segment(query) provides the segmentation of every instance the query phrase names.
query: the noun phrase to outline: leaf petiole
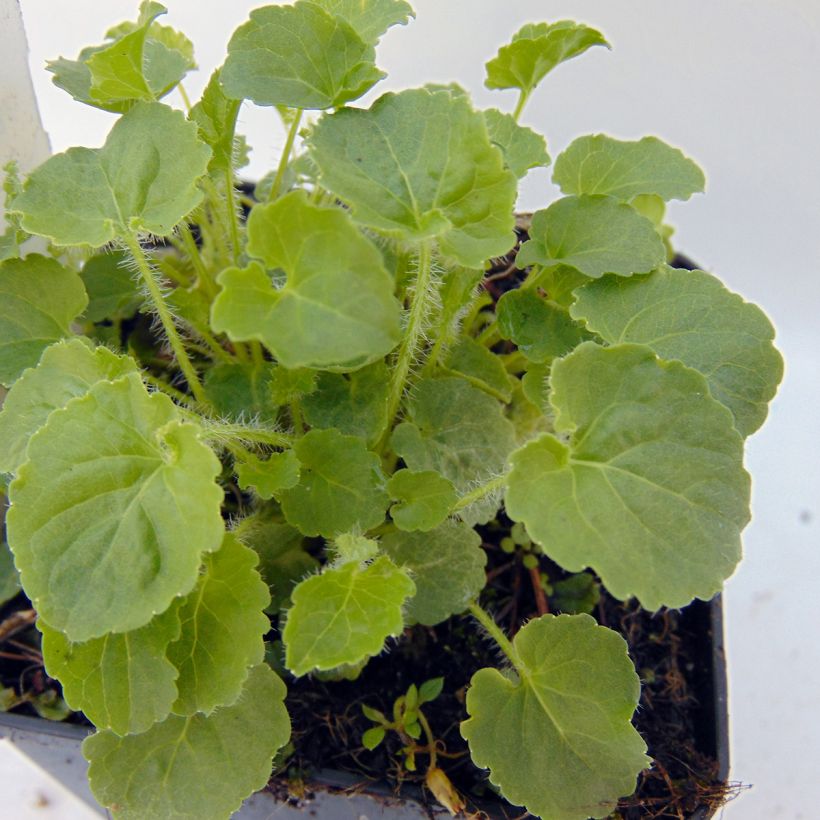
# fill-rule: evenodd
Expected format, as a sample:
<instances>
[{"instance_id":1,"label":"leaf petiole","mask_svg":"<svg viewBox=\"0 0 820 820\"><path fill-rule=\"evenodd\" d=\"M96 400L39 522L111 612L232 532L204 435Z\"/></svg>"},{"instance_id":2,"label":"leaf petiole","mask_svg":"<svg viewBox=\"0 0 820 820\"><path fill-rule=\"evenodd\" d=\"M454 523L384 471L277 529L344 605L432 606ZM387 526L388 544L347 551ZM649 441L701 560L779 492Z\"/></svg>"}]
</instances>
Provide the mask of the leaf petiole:
<instances>
[{"instance_id":1,"label":"leaf petiole","mask_svg":"<svg viewBox=\"0 0 820 820\"><path fill-rule=\"evenodd\" d=\"M276 174L269 193L268 201L274 201L278 196L285 173L290 157L303 113L303 109L298 109L288 133L285 145L282 152Z\"/></svg>"},{"instance_id":2,"label":"leaf petiole","mask_svg":"<svg viewBox=\"0 0 820 820\"><path fill-rule=\"evenodd\" d=\"M521 660L513 644L496 624L490 615L475 601L469 605L469 611L480 623L493 639L519 673L521 673L523 665Z\"/></svg>"}]
</instances>

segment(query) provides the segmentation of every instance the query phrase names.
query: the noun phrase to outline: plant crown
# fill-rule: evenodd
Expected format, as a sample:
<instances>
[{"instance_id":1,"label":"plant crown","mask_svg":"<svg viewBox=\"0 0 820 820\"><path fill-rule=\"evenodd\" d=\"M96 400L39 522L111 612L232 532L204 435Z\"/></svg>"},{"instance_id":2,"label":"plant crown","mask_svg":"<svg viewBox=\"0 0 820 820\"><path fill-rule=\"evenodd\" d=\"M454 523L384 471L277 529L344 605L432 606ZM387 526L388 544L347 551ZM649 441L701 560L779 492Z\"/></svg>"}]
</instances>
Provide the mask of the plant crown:
<instances>
[{"instance_id":1,"label":"plant crown","mask_svg":"<svg viewBox=\"0 0 820 820\"><path fill-rule=\"evenodd\" d=\"M569 21L526 25L487 63L487 87L519 91L514 114L478 109L457 85L433 85L382 95L366 109L354 102L382 78L374 48L387 29L414 16L404 0L300 0L256 9L230 39L226 61L186 113L159 102L196 64L187 37L157 21L166 8L143 1L137 20L111 28L102 44L48 64L55 83L77 99L118 117L102 148L72 148L47 160L21 183L9 167L6 185L8 228L0 241L0 382L10 389L0 416L0 468L9 478L8 546L0 556L4 597L17 591L15 569L38 614L46 669L63 684L65 700L98 727L83 745L95 797L121 818L227 817L270 776L272 759L290 740L284 681L265 661L265 638L282 640L288 674L353 674L411 626L467 615L499 644L506 665L479 671L469 684L462 732L474 760L509 801L549 820L605 816L651 761L632 721L640 686L622 638L584 614L540 615L509 639L477 601L486 583L486 556L476 529L505 509L534 570L542 553L572 573L591 567L611 594L655 609L713 597L737 565L750 503L742 442L762 424L783 369L767 317L706 272L674 269L664 203L703 191L704 177L693 161L655 137L623 142L600 134L580 137L555 159L553 177L564 196L532 216L516 264L527 276L493 305L481 283L490 260L513 249L517 180L550 162L544 138L519 122L525 103L555 66L607 41L596 29ZM237 186L248 148L234 129L243 100L275 108L289 131L281 160L250 197ZM28 237L45 237L46 255L21 250Z\"/></svg>"}]
</instances>

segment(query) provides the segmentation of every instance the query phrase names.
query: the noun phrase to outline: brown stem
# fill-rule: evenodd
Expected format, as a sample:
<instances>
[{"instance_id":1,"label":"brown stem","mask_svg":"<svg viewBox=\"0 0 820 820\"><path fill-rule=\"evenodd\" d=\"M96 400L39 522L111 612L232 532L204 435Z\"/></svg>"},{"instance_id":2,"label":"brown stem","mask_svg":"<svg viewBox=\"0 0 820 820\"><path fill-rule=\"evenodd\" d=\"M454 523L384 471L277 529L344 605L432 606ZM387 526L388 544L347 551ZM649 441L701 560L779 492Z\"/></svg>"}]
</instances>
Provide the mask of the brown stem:
<instances>
[{"instance_id":1,"label":"brown stem","mask_svg":"<svg viewBox=\"0 0 820 820\"><path fill-rule=\"evenodd\" d=\"M544 615L549 613L549 605L543 588L541 584L541 576L539 568L537 566L529 569L530 577L535 597L537 609L539 616Z\"/></svg>"}]
</instances>

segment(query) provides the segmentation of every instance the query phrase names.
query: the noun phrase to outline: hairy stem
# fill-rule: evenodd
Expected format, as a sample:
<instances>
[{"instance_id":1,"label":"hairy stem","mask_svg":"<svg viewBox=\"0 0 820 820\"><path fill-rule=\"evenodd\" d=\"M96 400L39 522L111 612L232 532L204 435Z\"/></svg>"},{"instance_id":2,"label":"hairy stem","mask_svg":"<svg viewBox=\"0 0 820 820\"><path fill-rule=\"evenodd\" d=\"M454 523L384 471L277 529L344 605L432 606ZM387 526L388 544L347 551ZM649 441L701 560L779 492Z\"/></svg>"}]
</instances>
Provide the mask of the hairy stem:
<instances>
[{"instance_id":1,"label":"hairy stem","mask_svg":"<svg viewBox=\"0 0 820 820\"><path fill-rule=\"evenodd\" d=\"M452 508L452 513L467 507L491 493L506 485L508 475L504 474L493 479L483 484L461 497Z\"/></svg>"},{"instance_id":2,"label":"hairy stem","mask_svg":"<svg viewBox=\"0 0 820 820\"><path fill-rule=\"evenodd\" d=\"M207 404L207 399L197 374L188 356L181 338L178 333L171 313L166 304L154 270L149 263L135 234L128 233L125 240L142 278L148 290L150 297L157 312L177 361L195 399L203 404Z\"/></svg>"},{"instance_id":3,"label":"hairy stem","mask_svg":"<svg viewBox=\"0 0 820 820\"><path fill-rule=\"evenodd\" d=\"M521 665L521 661L513 644L496 624L491 616L485 610L481 608L477 602L473 602L469 606L470 613L474 616L490 635L510 661L518 669Z\"/></svg>"},{"instance_id":4,"label":"hairy stem","mask_svg":"<svg viewBox=\"0 0 820 820\"><path fill-rule=\"evenodd\" d=\"M425 319L429 312L431 276L431 247L429 241L424 241L420 247L419 264L408 322L401 344L394 369L388 402L388 419L387 432L391 429L397 415L401 401L405 391L410 370L416 356L422 337Z\"/></svg>"},{"instance_id":5,"label":"hairy stem","mask_svg":"<svg viewBox=\"0 0 820 820\"><path fill-rule=\"evenodd\" d=\"M271 201L275 200L278 195L285 173L299 127L303 113L302 109L298 109L297 113L289 130L273 183L271 187L268 199Z\"/></svg>"},{"instance_id":6,"label":"hairy stem","mask_svg":"<svg viewBox=\"0 0 820 820\"><path fill-rule=\"evenodd\" d=\"M259 443L281 448L289 447L292 443L293 437L287 434L274 431L248 427L240 424L223 423L208 419L203 422L205 437L216 440L223 439L235 439Z\"/></svg>"},{"instance_id":7,"label":"hairy stem","mask_svg":"<svg viewBox=\"0 0 820 820\"><path fill-rule=\"evenodd\" d=\"M225 170L226 204L231 241L233 265L238 266L239 262L240 249L239 222L232 169L228 166Z\"/></svg>"},{"instance_id":8,"label":"hairy stem","mask_svg":"<svg viewBox=\"0 0 820 820\"><path fill-rule=\"evenodd\" d=\"M179 228L179 234L185 251L191 261L198 278L203 288L211 299L216 295L216 287L202 258L189 226L183 223Z\"/></svg>"}]
</instances>

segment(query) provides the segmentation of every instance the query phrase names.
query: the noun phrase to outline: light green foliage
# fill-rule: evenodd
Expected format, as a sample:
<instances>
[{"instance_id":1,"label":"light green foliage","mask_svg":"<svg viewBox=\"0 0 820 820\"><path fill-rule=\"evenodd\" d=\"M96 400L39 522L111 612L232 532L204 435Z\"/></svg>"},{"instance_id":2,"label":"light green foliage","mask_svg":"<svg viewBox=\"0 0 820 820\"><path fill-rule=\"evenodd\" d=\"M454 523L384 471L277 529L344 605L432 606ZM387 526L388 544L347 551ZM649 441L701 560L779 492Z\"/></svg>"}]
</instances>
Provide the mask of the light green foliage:
<instances>
[{"instance_id":1,"label":"light green foliage","mask_svg":"<svg viewBox=\"0 0 820 820\"><path fill-rule=\"evenodd\" d=\"M8 601L15 597L21 588L18 574L14 564L13 556L8 546L5 541L0 541L0 605L4 604Z\"/></svg>"},{"instance_id":2,"label":"light green foliage","mask_svg":"<svg viewBox=\"0 0 820 820\"><path fill-rule=\"evenodd\" d=\"M412 241L437 237L441 253L468 267L481 268L485 259L507 252L514 243L512 214L516 192L515 174L504 168L502 153L490 143L482 115L473 110L467 98L453 95L447 90L417 89L382 95L368 110L343 109L322 118L310 136L311 155L321 171L321 184L349 203L357 220L390 236Z\"/></svg>"},{"instance_id":3,"label":"light green foliage","mask_svg":"<svg viewBox=\"0 0 820 820\"><path fill-rule=\"evenodd\" d=\"M639 195L653 194L665 200L673 199L688 200L692 194L704 191L705 178L699 167L678 149L672 147L655 137L645 137L638 141L622 141L601 134L577 138L556 160L553 179L565 194L594 194L609 195L625 202Z\"/></svg>"},{"instance_id":4,"label":"light green foliage","mask_svg":"<svg viewBox=\"0 0 820 820\"><path fill-rule=\"evenodd\" d=\"M326 430L313 430L295 442L293 449L301 464L300 482L292 488L281 491L282 508L288 521L306 535L331 537L357 528L365 531L381 523L390 500L384 488L385 479L382 473L378 456L367 450L363 439L343 435L334 429Z\"/></svg>"},{"instance_id":5,"label":"light green foliage","mask_svg":"<svg viewBox=\"0 0 820 820\"><path fill-rule=\"evenodd\" d=\"M263 636L270 628L269 620L262 611L270 602L268 589L256 570L258 557L254 550L241 544L232 534L227 533L219 550L206 556L203 569L195 588L179 605L179 616L182 627L181 636L168 647L168 658L180 672L176 684L179 695L173 706L174 714L191 715L197 712L208 714L216 707L233 703L239 695L250 668L264 660Z\"/></svg>"},{"instance_id":6,"label":"light green foliage","mask_svg":"<svg viewBox=\"0 0 820 820\"><path fill-rule=\"evenodd\" d=\"M585 820L607 816L621 796L632 793L638 773L649 764L645 744L630 722L639 698L640 682L627 654L626 642L616 633L598 625L590 616L544 616L528 623L514 636L515 676L506 676L494 669L484 668L473 676L466 703L469 719L461 724L461 732L469 744L471 756L477 766L490 768L490 779L514 805L524 805L531 814L552 820Z\"/></svg>"},{"instance_id":7,"label":"light green foliage","mask_svg":"<svg viewBox=\"0 0 820 820\"><path fill-rule=\"evenodd\" d=\"M188 71L196 67L193 57L193 45L182 34L153 21L168 11L162 4L146 1L141 4L139 19L136 23L124 23L109 30L106 35L107 42L99 46L83 49L76 60L61 58L47 63L47 69L54 74L53 82L79 101L98 108L119 113L126 111L137 101L152 101L160 99L172 90Z\"/></svg>"},{"instance_id":8,"label":"light green foliage","mask_svg":"<svg viewBox=\"0 0 820 820\"><path fill-rule=\"evenodd\" d=\"M517 263L520 268L535 264L548 268L560 265L571 267L588 277L597 278L606 273L628 276L637 273L647 273L665 262L666 250L652 223L632 208L610 197L599 196L563 197L548 208L534 213L529 240L522 245L517 257Z\"/></svg>"},{"instance_id":9,"label":"light green foliage","mask_svg":"<svg viewBox=\"0 0 820 820\"><path fill-rule=\"evenodd\" d=\"M389 385L389 372L384 362L380 361L348 374L319 373L315 391L303 399L302 407L306 421L313 427L328 428L334 427L344 434L358 436L373 444L379 438L387 426L387 405Z\"/></svg>"},{"instance_id":10,"label":"light green foliage","mask_svg":"<svg viewBox=\"0 0 820 820\"><path fill-rule=\"evenodd\" d=\"M588 278L574 268L560 265L541 272L538 277L538 286L546 292L550 300L567 309L575 300L574 292L576 288L588 282Z\"/></svg>"},{"instance_id":11,"label":"light green foliage","mask_svg":"<svg viewBox=\"0 0 820 820\"><path fill-rule=\"evenodd\" d=\"M147 393L136 373L113 382L103 381L49 416L47 424L29 442L27 456L8 492L13 505L7 518L8 536L27 593L47 623L76 642L139 628L168 607L176 596L189 592L195 585L202 554L219 548L224 526L220 514L222 492L214 480L221 467L211 450L200 442L196 426L181 423L175 406L166 396Z\"/></svg>"},{"instance_id":12,"label":"light green foliage","mask_svg":"<svg viewBox=\"0 0 820 820\"><path fill-rule=\"evenodd\" d=\"M188 117L197 124L200 139L212 149L212 156L207 169L212 172L231 170L235 163L236 148L235 125L241 101L229 99L224 93L220 81L220 72L218 68L212 75L199 101L191 109Z\"/></svg>"},{"instance_id":13,"label":"light green foliage","mask_svg":"<svg viewBox=\"0 0 820 820\"><path fill-rule=\"evenodd\" d=\"M83 741L83 754L90 762L89 779L93 793L103 806L115 807L117 820L167 820L173 818L196 820L223 820L237 810L245 798L265 785L270 775L273 757L290 739L290 722L283 703L286 692L284 684L268 666L261 664L251 670L241 695L233 704L219 709L209 716L198 714L189 717L171 716L144 733L120 738L109 731L98 732Z\"/></svg>"},{"instance_id":14,"label":"light green foliage","mask_svg":"<svg viewBox=\"0 0 820 820\"><path fill-rule=\"evenodd\" d=\"M526 370L521 378L521 386L525 397L544 414L552 416L552 408L549 402L549 395L550 391L548 379L552 363L542 363L528 362Z\"/></svg>"},{"instance_id":15,"label":"light green foliage","mask_svg":"<svg viewBox=\"0 0 820 820\"><path fill-rule=\"evenodd\" d=\"M273 421L276 416L276 405L271 396L271 381L273 377L273 367L268 363L259 364L227 362L214 365L208 370L204 382L205 390L216 411L220 414L233 419Z\"/></svg>"},{"instance_id":16,"label":"light green foliage","mask_svg":"<svg viewBox=\"0 0 820 820\"><path fill-rule=\"evenodd\" d=\"M463 337L449 352L445 361L446 369L464 378L472 384L504 402L511 401L513 383L501 360L483 345L468 337Z\"/></svg>"},{"instance_id":17,"label":"light green foliage","mask_svg":"<svg viewBox=\"0 0 820 820\"><path fill-rule=\"evenodd\" d=\"M379 545L376 540L352 533L344 533L334 538L333 547L336 557L334 563L337 567L350 562L361 564L375 558L379 551Z\"/></svg>"},{"instance_id":18,"label":"light green foliage","mask_svg":"<svg viewBox=\"0 0 820 820\"><path fill-rule=\"evenodd\" d=\"M100 380L113 380L136 370L135 362L128 357L116 355L104 348L93 349L87 341L76 338L55 343L46 349L36 367L25 371L11 388L0 411L0 472L14 473L25 460L26 447L31 436L45 424L51 412L64 406L73 398L83 395Z\"/></svg>"},{"instance_id":19,"label":"light green foliage","mask_svg":"<svg viewBox=\"0 0 820 820\"><path fill-rule=\"evenodd\" d=\"M88 321L99 322L108 319L114 320L127 318L133 315L143 302L143 297L139 291L133 272L128 266L126 254L120 251L112 251L92 256L85 264L80 272L89 300L84 316Z\"/></svg>"},{"instance_id":20,"label":"light green foliage","mask_svg":"<svg viewBox=\"0 0 820 820\"><path fill-rule=\"evenodd\" d=\"M312 0L331 14L344 20L356 31L363 41L375 45L386 31L394 25L405 25L415 14L411 6L403 0Z\"/></svg>"},{"instance_id":21,"label":"light green foliage","mask_svg":"<svg viewBox=\"0 0 820 820\"><path fill-rule=\"evenodd\" d=\"M513 116L492 108L482 111L490 140L502 150L506 164L520 180L531 168L548 166L551 162L544 137L531 129L518 124Z\"/></svg>"},{"instance_id":22,"label":"light green foliage","mask_svg":"<svg viewBox=\"0 0 820 820\"><path fill-rule=\"evenodd\" d=\"M138 103L119 119L110 132L103 147L98 149L72 148L47 160L28 177L22 194L15 198L11 208L22 215L21 224L30 233L47 237L59 245L84 245L96 247L136 231L143 231L162 236L170 234L176 224L198 204L202 196L196 187L197 180L205 173L211 152L198 138L196 125L185 120L183 114L159 103Z\"/></svg>"},{"instance_id":23,"label":"light green foliage","mask_svg":"<svg viewBox=\"0 0 820 820\"><path fill-rule=\"evenodd\" d=\"M284 366L323 368L336 366L353 369L387 354L399 340L399 305L393 295L393 284L376 247L359 233L348 215L338 208L322 208L311 205L303 191L293 193L273 203L254 208L249 219L247 252L264 261L269 269L282 268L288 277L284 286L276 290L262 266L256 262L244 269L231 268L221 273L218 280L222 289L212 308L212 326L238 341L255 339L263 342Z\"/></svg>"},{"instance_id":24,"label":"light green foliage","mask_svg":"<svg viewBox=\"0 0 820 820\"><path fill-rule=\"evenodd\" d=\"M42 634L42 650L47 673L61 682L65 699L72 709L81 711L100 729L109 729L116 735L134 734L146 731L155 723L167 717L177 696L175 681L178 675L176 667L166 656L168 645L180 635L180 621L177 607L173 606L138 630L116 634L110 634L82 643L73 643L62 633L39 621L37 626Z\"/></svg>"},{"instance_id":25,"label":"light green foliage","mask_svg":"<svg viewBox=\"0 0 820 820\"><path fill-rule=\"evenodd\" d=\"M484 271L460 267L455 267L443 276L439 293L441 301L441 316L439 322L445 335L453 335L458 331L460 321L474 299L478 290L478 286L484 276Z\"/></svg>"},{"instance_id":26,"label":"light green foliage","mask_svg":"<svg viewBox=\"0 0 820 820\"><path fill-rule=\"evenodd\" d=\"M404 627L402 608L405 602L415 591L415 586L405 572L385 557L380 557L367 566L351 562L309 578L297 585L292 594L293 606L288 614L283 636L286 647L286 665L294 675L300 676L314 670L329 670L344 664L352 664L381 652L386 639L400 634Z\"/></svg>"},{"instance_id":27,"label":"light green foliage","mask_svg":"<svg viewBox=\"0 0 820 820\"><path fill-rule=\"evenodd\" d=\"M300 466L299 461L291 449L281 453L277 452L271 453L267 459L262 459L251 456L245 457L241 460L237 460L235 467L239 486L243 489L253 488L262 499L271 499L282 490L292 488L298 483L300 474Z\"/></svg>"},{"instance_id":28,"label":"light green foliage","mask_svg":"<svg viewBox=\"0 0 820 820\"><path fill-rule=\"evenodd\" d=\"M487 77L485 83L488 88L495 89L517 88L528 96L545 76L559 64L581 54L592 46L600 45L610 47L600 32L585 25L569 21L559 21L554 23L525 24L513 37L511 43L500 48L497 56L486 64Z\"/></svg>"},{"instance_id":29,"label":"light green foliage","mask_svg":"<svg viewBox=\"0 0 820 820\"><path fill-rule=\"evenodd\" d=\"M421 380L415 387L408 406L408 421L401 423L394 429L392 447L412 471L434 470L452 482L461 495L504 471L508 456L515 446L515 433L512 424L502 415L502 404L462 379L449 378ZM489 496L459 513L470 524L484 523L492 518L499 506L496 499Z\"/></svg>"},{"instance_id":30,"label":"light green foliage","mask_svg":"<svg viewBox=\"0 0 820 820\"><path fill-rule=\"evenodd\" d=\"M686 606L694 597L710 599L734 569L740 555L740 532L749 519L749 478L742 466L742 439L732 426L732 414L710 396L704 377L679 363L660 362L648 347L628 344L605 349L588 342L552 366L551 382L556 432L569 435L568 443L546 434L513 453L505 505L510 518L524 522L530 535L552 559L571 572L592 566L612 594L622 599L635 595L646 609Z\"/></svg>"},{"instance_id":31,"label":"light green foliage","mask_svg":"<svg viewBox=\"0 0 820 820\"><path fill-rule=\"evenodd\" d=\"M388 480L387 489L391 497L399 502L391 507L390 514L395 524L400 530L428 532L443 523L458 499L455 488L451 482L435 471L426 471L416 472L402 468Z\"/></svg>"},{"instance_id":32,"label":"light green foliage","mask_svg":"<svg viewBox=\"0 0 820 820\"><path fill-rule=\"evenodd\" d=\"M10 386L26 368L35 366L43 351L52 343L71 334L70 324L86 307L88 299L80 277L75 273L65 268L55 260L34 254L21 259L12 258L0 263L0 384Z\"/></svg>"},{"instance_id":33,"label":"light green foliage","mask_svg":"<svg viewBox=\"0 0 820 820\"><path fill-rule=\"evenodd\" d=\"M705 272L662 268L645 277L626 280L607 277L577 291L578 300L570 312L609 343L634 342L648 345L662 358L679 360L706 376L712 396L727 406L734 415L736 428L745 436L757 430L766 418L768 405L783 375L783 360L773 344L774 330L769 320L759 308L726 289L719 280Z\"/></svg>"},{"instance_id":34,"label":"light green foliage","mask_svg":"<svg viewBox=\"0 0 820 820\"><path fill-rule=\"evenodd\" d=\"M0 262L20 256L20 245L28 238L28 234L20 228L19 216L9 212L11 202L22 190L17 162L13 160L3 165L1 169L4 175L3 183L4 201L4 215L6 226L4 232L0 234Z\"/></svg>"},{"instance_id":35,"label":"light green foliage","mask_svg":"<svg viewBox=\"0 0 820 820\"><path fill-rule=\"evenodd\" d=\"M497 309L498 328L502 338L512 340L528 360L537 363L544 363L551 359L568 353L589 336L579 324L574 321L566 309L548 299L544 299L531 289L522 290L518 289L505 293L498 302Z\"/></svg>"},{"instance_id":36,"label":"light green foliage","mask_svg":"<svg viewBox=\"0 0 820 820\"><path fill-rule=\"evenodd\" d=\"M571 575L565 579L552 583L552 591L550 595L550 600L553 607L560 612L569 614L592 613L600 598L600 584L591 573L583 572Z\"/></svg>"},{"instance_id":37,"label":"light green foliage","mask_svg":"<svg viewBox=\"0 0 820 820\"><path fill-rule=\"evenodd\" d=\"M407 606L407 623L419 623L432 626L455 614L463 612L486 584L485 568L486 554L481 547L481 538L472 528L462 522L448 521L429 532L391 532L382 539L382 550L398 565L408 570L416 586L416 593Z\"/></svg>"},{"instance_id":38,"label":"light green foliage","mask_svg":"<svg viewBox=\"0 0 820 820\"><path fill-rule=\"evenodd\" d=\"M256 551L260 560L258 569L264 581L268 584L271 600L268 611L276 614L289 603L291 591L298 582L318 568L319 564L304 548L304 538L298 530L288 524L266 519L261 516L255 516L242 522L240 536L245 543Z\"/></svg>"},{"instance_id":39,"label":"light green foliage","mask_svg":"<svg viewBox=\"0 0 820 820\"><path fill-rule=\"evenodd\" d=\"M278 105L304 109L335 108L358 98L385 76L374 64L375 52L341 16L334 16L315 3L298 0L291 6L271 5L252 10L249 20L235 31L228 45L228 56L221 74L221 80L227 96L234 99L247 98L260 105Z\"/></svg>"}]
</instances>

